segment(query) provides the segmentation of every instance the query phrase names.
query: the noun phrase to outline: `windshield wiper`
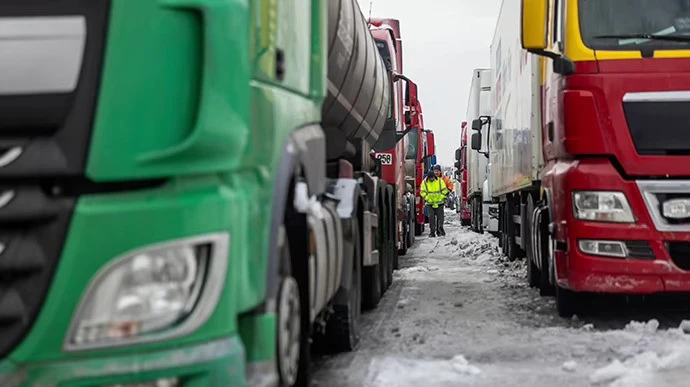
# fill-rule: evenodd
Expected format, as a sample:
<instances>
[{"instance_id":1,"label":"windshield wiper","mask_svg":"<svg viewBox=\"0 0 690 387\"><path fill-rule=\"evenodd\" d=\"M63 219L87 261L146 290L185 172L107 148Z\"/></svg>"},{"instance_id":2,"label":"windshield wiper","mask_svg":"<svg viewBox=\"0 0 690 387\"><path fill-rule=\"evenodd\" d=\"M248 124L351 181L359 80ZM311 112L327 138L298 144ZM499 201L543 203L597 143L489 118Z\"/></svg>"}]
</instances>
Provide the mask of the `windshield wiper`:
<instances>
[{"instance_id":1,"label":"windshield wiper","mask_svg":"<svg viewBox=\"0 0 690 387\"><path fill-rule=\"evenodd\" d=\"M685 42L690 42L690 36L684 35L681 36L677 35L670 35L648 34L613 34L611 35L600 35L592 37L598 39L605 39L609 38L618 39L635 39L658 40L662 41Z\"/></svg>"}]
</instances>

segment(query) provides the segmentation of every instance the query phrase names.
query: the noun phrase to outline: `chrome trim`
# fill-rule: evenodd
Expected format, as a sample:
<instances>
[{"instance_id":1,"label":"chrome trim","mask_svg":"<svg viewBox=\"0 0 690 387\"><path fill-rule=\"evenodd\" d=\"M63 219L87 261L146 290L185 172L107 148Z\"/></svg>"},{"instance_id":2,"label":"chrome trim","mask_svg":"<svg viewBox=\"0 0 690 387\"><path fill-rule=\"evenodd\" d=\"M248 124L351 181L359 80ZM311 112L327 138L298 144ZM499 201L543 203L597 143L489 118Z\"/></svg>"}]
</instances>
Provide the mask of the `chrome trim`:
<instances>
[{"instance_id":1,"label":"chrome trim","mask_svg":"<svg viewBox=\"0 0 690 387\"><path fill-rule=\"evenodd\" d=\"M656 92L636 92L626 93L623 98L623 102L677 102L690 101L690 91L660 91Z\"/></svg>"},{"instance_id":2,"label":"chrome trim","mask_svg":"<svg viewBox=\"0 0 690 387\"><path fill-rule=\"evenodd\" d=\"M71 352L78 351L117 347L161 341L180 337L190 334L200 327L208 320L215 309L221 296L225 283L227 271L230 237L227 232L219 232L173 240L149 245L126 252L113 259L101 268L88 285L79 302L78 307L72 318L68 331L63 344L63 350ZM74 344L72 341L77 331L79 324L79 319L83 312L87 301L92 293L101 283L104 277L115 268L131 257L141 253L159 249L167 249L182 245L199 244L212 243L211 255L208 261L208 273L196 305L191 313L177 325L167 330L155 333L145 333L139 336L121 340L115 340L82 344Z\"/></svg>"},{"instance_id":3,"label":"chrome trim","mask_svg":"<svg viewBox=\"0 0 690 387\"><path fill-rule=\"evenodd\" d=\"M13 190L6 190L0 194L0 208L4 208L6 206L14 199L15 195L15 191Z\"/></svg>"},{"instance_id":4,"label":"chrome trim","mask_svg":"<svg viewBox=\"0 0 690 387\"><path fill-rule=\"evenodd\" d=\"M674 225L669 223L663 216L661 212L659 199L656 194L681 193L690 195L690 180L645 180L636 182L657 231L666 232L690 232L690 225Z\"/></svg>"},{"instance_id":5,"label":"chrome trim","mask_svg":"<svg viewBox=\"0 0 690 387\"><path fill-rule=\"evenodd\" d=\"M12 95L71 92L76 88L82 64L86 39L86 21L84 16L59 16L55 17L0 17L0 95Z\"/></svg>"},{"instance_id":6,"label":"chrome trim","mask_svg":"<svg viewBox=\"0 0 690 387\"><path fill-rule=\"evenodd\" d=\"M0 168L4 167L10 164L20 157L19 156L23 153L23 149L20 147L13 147L4 152L0 157Z\"/></svg>"}]
</instances>

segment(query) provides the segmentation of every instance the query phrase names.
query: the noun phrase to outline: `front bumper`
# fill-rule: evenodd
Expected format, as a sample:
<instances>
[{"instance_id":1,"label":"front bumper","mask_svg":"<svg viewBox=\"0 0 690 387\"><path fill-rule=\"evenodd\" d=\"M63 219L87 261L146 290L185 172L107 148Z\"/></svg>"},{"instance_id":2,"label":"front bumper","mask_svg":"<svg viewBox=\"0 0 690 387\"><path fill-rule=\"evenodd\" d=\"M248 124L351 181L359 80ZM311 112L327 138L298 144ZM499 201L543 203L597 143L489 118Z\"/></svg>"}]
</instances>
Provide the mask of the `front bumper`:
<instances>
[{"instance_id":1,"label":"front bumper","mask_svg":"<svg viewBox=\"0 0 690 387\"><path fill-rule=\"evenodd\" d=\"M105 385L120 384L124 385L151 382L161 379L178 378L180 387L213 386L246 386L245 373L245 352L239 337L232 336L225 338L196 345L164 350L136 353L125 353L115 356L86 358L77 360L30 363L19 366L8 360L0 360L0 385L4 387L54 386L67 387L100 387Z\"/></svg>"},{"instance_id":2,"label":"front bumper","mask_svg":"<svg viewBox=\"0 0 690 387\"><path fill-rule=\"evenodd\" d=\"M648 180L636 182L622 179L608 161L576 162L554 168L560 172L551 178L547 178L555 205L555 230L557 245L555 253L557 282L561 286L575 291L605 293L632 294L649 294L663 292L690 292L690 232L681 228L662 228L652 219L659 214L657 207L648 205L643 197ZM599 190L624 192L636 218L636 224L620 224L584 221L575 219L573 215L571 193L577 190ZM620 258L589 255L580 250L578 243L582 239L624 242L628 257ZM690 187L690 181L664 181L663 186L673 185Z\"/></svg>"}]
</instances>

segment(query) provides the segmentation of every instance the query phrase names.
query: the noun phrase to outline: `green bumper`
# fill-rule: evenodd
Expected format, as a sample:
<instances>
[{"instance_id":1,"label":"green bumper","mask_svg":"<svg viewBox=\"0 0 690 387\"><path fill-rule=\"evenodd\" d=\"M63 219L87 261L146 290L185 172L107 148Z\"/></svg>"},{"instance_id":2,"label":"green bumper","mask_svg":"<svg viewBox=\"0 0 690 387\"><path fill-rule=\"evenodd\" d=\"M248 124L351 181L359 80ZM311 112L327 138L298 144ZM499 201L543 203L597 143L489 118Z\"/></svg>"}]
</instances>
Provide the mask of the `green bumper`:
<instances>
[{"instance_id":1,"label":"green bumper","mask_svg":"<svg viewBox=\"0 0 690 387\"><path fill-rule=\"evenodd\" d=\"M7 387L51 386L70 387L92 387L116 384L131 384L170 378L178 378L181 386L187 387L216 386L245 386L245 353L240 339L236 336L201 344L167 350L140 353L136 352L109 357L39 363L31 363L18 366L6 360L0 361L0 386Z\"/></svg>"},{"instance_id":2,"label":"green bumper","mask_svg":"<svg viewBox=\"0 0 690 387\"><path fill-rule=\"evenodd\" d=\"M256 222L250 228L244 220L259 219L260 205L251 203L252 195L240 195L235 187L235 179L222 180L219 176L174 181L156 189L114 194L85 196L80 199L73 216L64 248L48 294L30 331L8 357L0 360L0 386L90 386L125 385L168 378L179 378L181 387L212 386L246 386L254 370L265 370L265 364L273 364L275 318L272 313L258 314L247 313L264 299L266 243L250 244L251 237L264 239L268 229L265 224ZM141 344L87 350L67 351L64 346L75 313L93 277L115 257L133 249L159 242L219 231L227 232L230 236L227 274L221 294L214 311L198 329L183 336ZM243 176L245 187L252 180Z\"/></svg>"}]
</instances>

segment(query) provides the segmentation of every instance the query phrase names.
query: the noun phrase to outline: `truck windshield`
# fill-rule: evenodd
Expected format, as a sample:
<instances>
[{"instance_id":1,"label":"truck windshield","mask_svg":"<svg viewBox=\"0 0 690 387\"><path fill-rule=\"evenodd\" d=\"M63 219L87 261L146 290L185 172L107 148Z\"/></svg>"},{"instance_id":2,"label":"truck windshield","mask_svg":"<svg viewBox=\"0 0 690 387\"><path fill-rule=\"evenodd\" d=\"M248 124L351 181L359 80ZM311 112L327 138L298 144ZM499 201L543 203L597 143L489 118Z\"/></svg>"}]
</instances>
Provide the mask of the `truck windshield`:
<instances>
[{"instance_id":1,"label":"truck windshield","mask_svg":"<svg viewBox=\"0 0 690 387\"><path fill-rule=\"evenodd\" d=\"M418 141L419 137L417 128L413 128L408 132L407 137L407 146L406 159L411 160L417 160L418 154Z\"/></svg>"},{"instance_id":2,"label":"truck windshield","mask_svg":"<svg viewBox=\"0 0 690 387\"><path fill-rule=\"evenodd\" d=\"M591 49L608 50L665 49L687 49L690 44L690 6L687 0L579 0L579 20L583 42Z\"/></svg>"}]
</instances>

